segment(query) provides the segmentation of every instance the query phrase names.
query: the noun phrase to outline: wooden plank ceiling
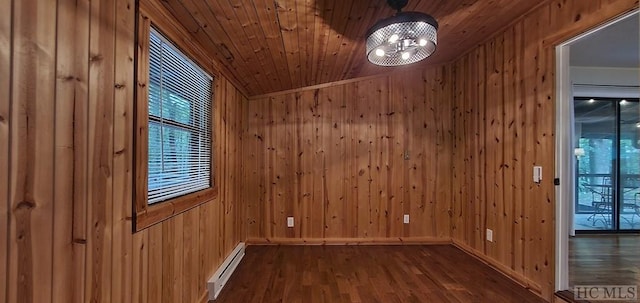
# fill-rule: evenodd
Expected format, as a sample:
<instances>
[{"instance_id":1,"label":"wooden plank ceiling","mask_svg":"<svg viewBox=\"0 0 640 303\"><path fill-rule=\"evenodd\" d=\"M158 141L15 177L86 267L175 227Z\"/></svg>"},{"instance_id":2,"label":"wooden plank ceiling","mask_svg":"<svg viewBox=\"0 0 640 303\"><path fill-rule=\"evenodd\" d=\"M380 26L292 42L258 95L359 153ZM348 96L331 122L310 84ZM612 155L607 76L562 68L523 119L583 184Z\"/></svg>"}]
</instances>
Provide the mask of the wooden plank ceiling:
<instances>
[{"instance_id":1,"label":"wooden plank ceiling","mask_svg":"<svg viewBox=\"0 0 640 303\"><path fill-rule=\"evenodd\" d=\"M181 22L197 41L216 58L225 72L251 96L389 72L399 68L377 67L367 62L365 54L365 35L368 28L378 20L390 16L394 13L387 5L385 0L159 0ZM418 11L430 14L440 23L438 49L433 56L417 64L422 67L451 61L486 39L541 2L537 1L489 0L411 0L404 11Z\"/></svg>"}]
</instances>

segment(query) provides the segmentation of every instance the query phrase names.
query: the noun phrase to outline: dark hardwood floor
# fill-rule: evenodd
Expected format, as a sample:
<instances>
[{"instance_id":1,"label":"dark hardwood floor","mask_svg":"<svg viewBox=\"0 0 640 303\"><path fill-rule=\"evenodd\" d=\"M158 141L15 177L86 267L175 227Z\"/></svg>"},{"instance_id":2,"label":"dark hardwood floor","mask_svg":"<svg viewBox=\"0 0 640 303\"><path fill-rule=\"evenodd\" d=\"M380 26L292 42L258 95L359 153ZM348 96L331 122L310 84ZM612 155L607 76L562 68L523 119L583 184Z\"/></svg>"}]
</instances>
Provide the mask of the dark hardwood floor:
<instances>
[{"instance_id":1,"label":"dark hardwood floor","mask_svg":"<svg viewBox=\"0 0 640 303\"><path fill-rule=\"evenodd\" d=\"M403 302L545 302L538 297L493 269L451 245L429 245L423 246L248 246L245 257L215 302Z\"/></svg>"},{"instance_id":2,"label":"dark hardwood floor","mask_svg":"<svg viewBox=\"0 0 640 303\"><path fill-rule=\"evenodd\" d=\"M570 238L569 245L569 269L570 287L572 288L576 285L640 285L640 235L580 235Z\"/></svg>"}]
</instances>

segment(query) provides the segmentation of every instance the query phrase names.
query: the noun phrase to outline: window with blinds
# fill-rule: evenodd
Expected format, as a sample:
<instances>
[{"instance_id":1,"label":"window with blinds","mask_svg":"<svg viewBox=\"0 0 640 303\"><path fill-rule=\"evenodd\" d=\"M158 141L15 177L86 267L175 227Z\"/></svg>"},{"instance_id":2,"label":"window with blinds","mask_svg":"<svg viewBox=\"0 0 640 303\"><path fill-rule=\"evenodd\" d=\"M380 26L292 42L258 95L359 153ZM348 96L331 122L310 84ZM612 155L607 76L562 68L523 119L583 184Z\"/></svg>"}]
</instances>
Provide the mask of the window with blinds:
<instances>
[{"instance_id":1,"label":"window with blinds","mask_svg":"<svg viewBox=\"0 0 640 303\"><path fill-rule=\"evenodd\" d=\"M212 187L212 136L211 129L212 77L190 60L156 29L152 27L150 31L148 107L148 204L156 203Z\"/></svg>"}]
</instances>

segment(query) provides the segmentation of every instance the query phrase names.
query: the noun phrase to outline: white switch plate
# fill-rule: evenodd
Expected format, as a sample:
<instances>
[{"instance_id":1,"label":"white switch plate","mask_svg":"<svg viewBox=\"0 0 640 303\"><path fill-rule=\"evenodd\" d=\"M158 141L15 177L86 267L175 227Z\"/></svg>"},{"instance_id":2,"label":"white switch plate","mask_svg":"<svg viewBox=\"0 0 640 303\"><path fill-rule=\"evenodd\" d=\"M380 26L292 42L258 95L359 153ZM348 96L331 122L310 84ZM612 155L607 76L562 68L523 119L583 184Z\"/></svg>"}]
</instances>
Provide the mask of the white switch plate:
<instances>
[{"instance_id":1,"label":"white switch plate","mask_svg":"<svg viewBox=\"0 0 640 303\"><path fill-rule=\"evenodd\" d=\"M493 231L490 229L486 229L486 237L487 241L492 242L493 242Z\"/></svg>"},{"instance_id":2,"label":"white switch plate","mask_svg":"<svg viewBox=\"0 0 640 303\"><path fill-rule=\"evenodd\" d=\"M409 214L405 214L404 217L403 222L405 223L403 224L407 224L411 221L410 220Z\"/></svg>"},{"instance_id":3,"label":"white switch plate","mask_svg":"<svg viewBox=\"0 0 640 303\"><path fill-rule=\"evenodd\" d=\"M294 227L294 217L287 217L287 227Z\"/></svg>"},{"instance_id":4,"label":"white switch plate","mask_svg":"<svg viewBox=\"0 0 640 303\"><path fill-rule=\"evenodd\" d=\"M542 166L534 166L533 169L533 182L538 183L540 183L542 179Z\"/></svg>"}]
</instances>

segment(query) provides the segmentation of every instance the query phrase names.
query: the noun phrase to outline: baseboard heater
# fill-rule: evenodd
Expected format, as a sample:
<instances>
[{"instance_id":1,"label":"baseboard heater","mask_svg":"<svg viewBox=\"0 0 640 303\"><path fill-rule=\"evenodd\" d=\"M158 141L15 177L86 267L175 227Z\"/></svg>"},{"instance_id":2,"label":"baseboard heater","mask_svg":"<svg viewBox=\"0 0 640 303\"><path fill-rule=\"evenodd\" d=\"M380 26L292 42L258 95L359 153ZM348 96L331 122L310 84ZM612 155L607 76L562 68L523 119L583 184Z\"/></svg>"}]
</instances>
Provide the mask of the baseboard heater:
<instances>
[{"instance_id":1,"label":"baseboard heater","mask_svg":"<svg viewBox=\"0 0 640 303\"><path fill-rule=\"evenodd\" d=\"M245 254L245 243L240 242L232 252L225 260L214 274L208 281L207 285L209 294L209 300L215 300L218 296L221 290L225 285L241 261Z\"/></svg>"}]
</instances>

